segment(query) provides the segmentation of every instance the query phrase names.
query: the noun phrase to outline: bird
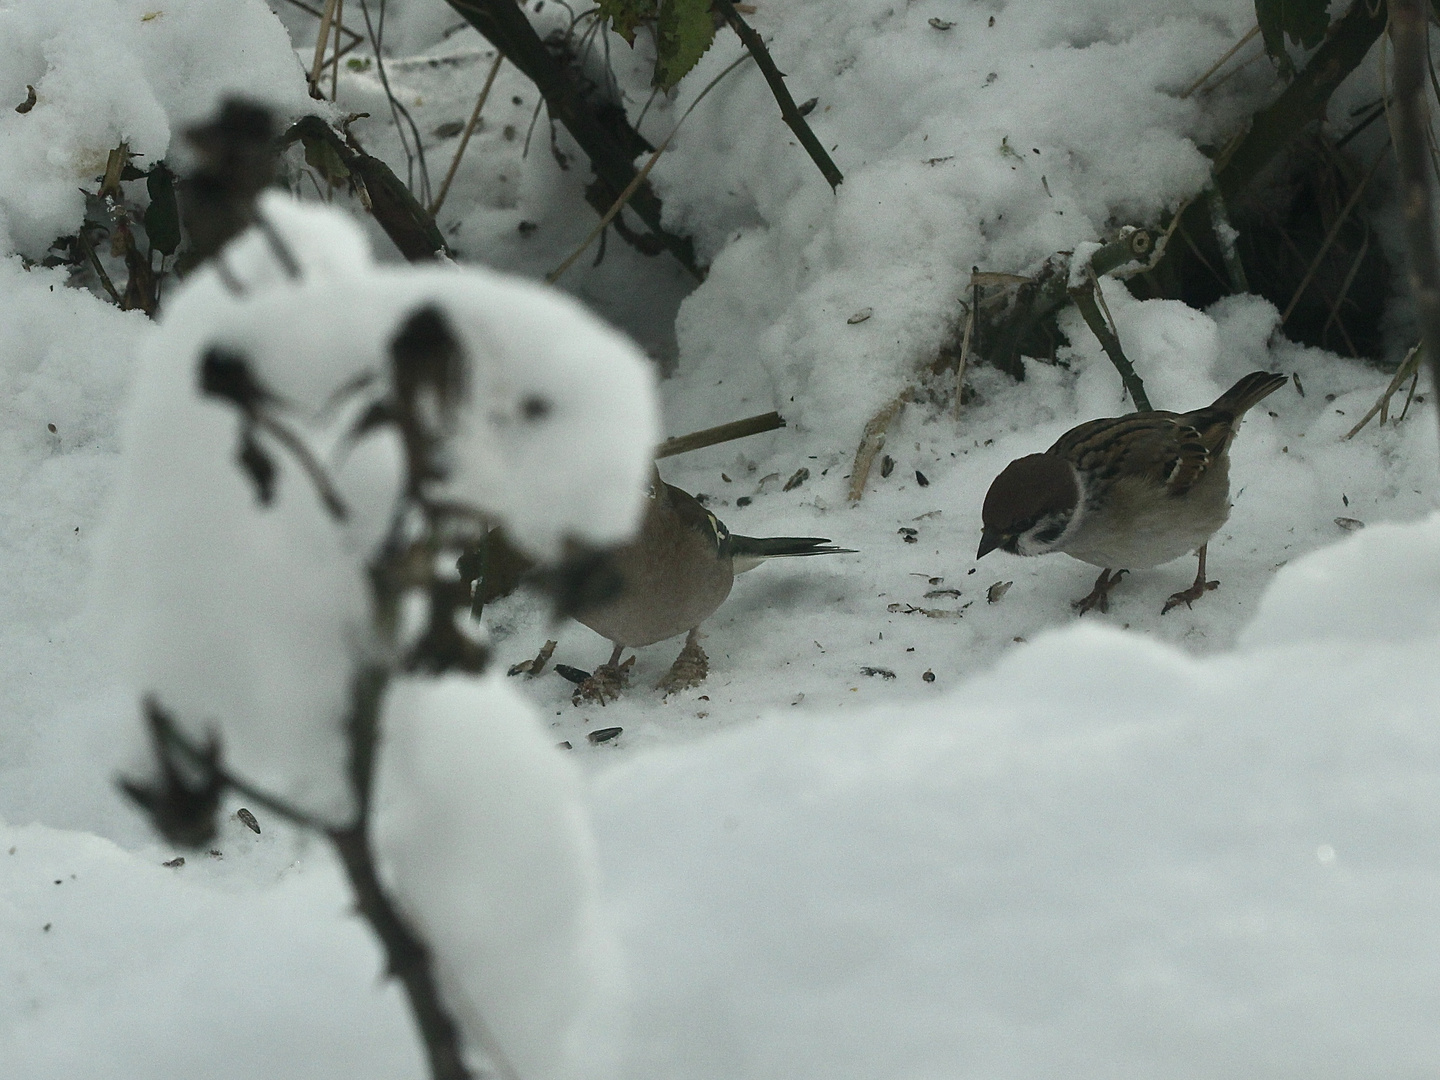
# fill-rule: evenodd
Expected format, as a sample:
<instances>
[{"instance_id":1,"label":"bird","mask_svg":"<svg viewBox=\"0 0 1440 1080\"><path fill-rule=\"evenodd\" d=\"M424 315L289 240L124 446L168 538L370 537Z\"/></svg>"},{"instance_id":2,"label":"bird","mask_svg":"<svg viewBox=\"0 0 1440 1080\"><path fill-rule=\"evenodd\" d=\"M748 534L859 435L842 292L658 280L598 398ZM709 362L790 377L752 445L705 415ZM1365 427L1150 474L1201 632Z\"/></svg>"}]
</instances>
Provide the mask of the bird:
<instances>
[{"instance_id":1,"label":"bird","mask_svg":"<svg viewBox=\"0 0 1440 1080\"><path fill-rule=\"evenodd\" d=\"M853 553L821 537L751 537L734 534L694 496L663 481L656 471L648 491L640 529L634 539L606 551L604 564L616 574L619 584L612 596L571 610L572 617L613 643L611 658L576 690L577 700L600 700L615 697L626 681L633 656L622 666L620 658L626 648L638 648L686 633L685 647L655 689L670 693L700 684L708 674L708 658L699 643L699 628L728 598L735 576L773 558Z\"/></svg>"},{"instance_id":2,"label":"bird","mask_svg":"<svg viewBox=\"0 0 1440 1080\"><path fill-rule=\"evenodd\" d=\"M1028 557L1058 550L1103 569L1091 593L1074 603L1081 615L1092 608L1108 611L1108 594L1128 569L1149 569L1191 552L1198 556L1198 573L1192 586L1167 598L1162 614L1183 603L1187 606L1220 583L1206 579L1206 544L1229 517L1229 446L1246 412L1289 380L1283 375L1258 370L1245 376L1208 406L1185 414L1158 410L1092 420L1067 431L1046 451L1013 460L993 481L982 507L983 530L976 559L997 549Z\"/></svg>"}]
</instances>

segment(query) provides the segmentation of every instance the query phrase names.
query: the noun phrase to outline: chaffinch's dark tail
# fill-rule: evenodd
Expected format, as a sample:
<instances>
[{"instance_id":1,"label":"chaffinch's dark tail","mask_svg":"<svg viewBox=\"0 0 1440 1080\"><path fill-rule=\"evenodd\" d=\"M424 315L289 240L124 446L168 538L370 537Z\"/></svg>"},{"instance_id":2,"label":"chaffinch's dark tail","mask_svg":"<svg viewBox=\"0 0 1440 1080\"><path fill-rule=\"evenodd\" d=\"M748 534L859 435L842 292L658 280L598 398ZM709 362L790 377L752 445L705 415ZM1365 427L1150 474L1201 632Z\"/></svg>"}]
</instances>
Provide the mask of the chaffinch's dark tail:
<instances>
[{"instance_id":1,"label":"chaffinch's dark tail","mask_svg":"<svg viewBox=\"0 0 1440 1080\"><path fill-rule=\"evenodd\" d=\"M775 558L847 553L854 553L854 549L846 549L833 545L828 538L800 537L768 537L760 538L730 534L728 538L729 551L732 556L736 573L750 569L767 559Z\"/></svg>"}]
</instances>

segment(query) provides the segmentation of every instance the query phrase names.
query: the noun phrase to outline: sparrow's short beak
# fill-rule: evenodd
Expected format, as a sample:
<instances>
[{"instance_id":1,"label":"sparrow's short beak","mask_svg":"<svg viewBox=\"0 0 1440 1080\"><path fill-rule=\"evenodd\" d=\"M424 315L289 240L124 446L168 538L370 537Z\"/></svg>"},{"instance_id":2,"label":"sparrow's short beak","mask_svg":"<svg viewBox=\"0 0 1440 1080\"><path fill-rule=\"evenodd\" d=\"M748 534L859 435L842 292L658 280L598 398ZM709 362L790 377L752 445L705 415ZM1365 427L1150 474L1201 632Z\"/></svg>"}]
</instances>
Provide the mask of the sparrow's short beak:
<instances>
[{"instance_id":1,"label":"sparrow's short beak","mask_svg":"<svg viewBox=\"0 0 1440 1080\"><path fill-rule=\"evenodd\" d=\"M978 559L983 557L991 551L1001 547L1006 543L1008 538L998 530L986 526L983 532L976 557Z\"/></svg>"}]
</instances>

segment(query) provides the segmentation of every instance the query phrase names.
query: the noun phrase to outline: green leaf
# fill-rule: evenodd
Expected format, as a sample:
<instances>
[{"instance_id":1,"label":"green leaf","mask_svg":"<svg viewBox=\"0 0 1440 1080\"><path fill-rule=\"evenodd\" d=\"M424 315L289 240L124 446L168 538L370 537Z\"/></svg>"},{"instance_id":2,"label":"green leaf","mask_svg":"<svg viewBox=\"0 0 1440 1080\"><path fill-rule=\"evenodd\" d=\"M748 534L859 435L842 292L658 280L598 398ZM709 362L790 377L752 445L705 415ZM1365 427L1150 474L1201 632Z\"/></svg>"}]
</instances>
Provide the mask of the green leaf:
<instances>
[{"instance_id":1,"label":"green leaf","mask_svg":"<svg viewBox=\"0 0 1440 1080\"><path fill-rule=\"evenodd\" d=\"M158 251L167 256L172 255L179 245L181 238L178 208L174 184L174 174L160 161L151 169L146 178L146 184L150 202L144 214L144 225L151 251Z\"/></svg>"},{"instance_id":2,"label":"green leaf","mask_svg":"<svg viewBox=\"0 0 1440 1080\"><path fill-rule=\"evenodd\" d=\"M1285 37L1307 49L1313 48L1323 40L1329 27L1328 0L1255 0L1256 13L1266 51L1278 64L1285 75L1293 74L1293 65L1285 49Z\"/></svg>"},{"instance_id":3,"label":"green leaf","mask_svg":"<svg viewBox=\"0 0 1440 1080\"><path fill-rule=\"evenodd\" d=\"M307 163L323 176L331 187L339 187L350 177L350 171L336 150L330 143L320 139L305 139L301 136L304 146L304 158Z\"/></svg>"},{"instance_id":4,"label":"green leaf","mask_svg":"<svg viewBox=\"0 0 1440 1080\"><path fill-rule=\"evenodd\" d=\"M657 59L653 84L663 90L669 90L698 63L713 41L715 34L715 23L710 11L710 0L662 0L657 23Z\"/></svg>"},{"instance_id":5,"label":"green leaf","mask_svg":"<svg viewBox=\"0 0 1440 1080\"><path fill-rule=\"evenodd\" d=\"M608 19L612 29L633 47L636 26L645 21L657 18L657 0L597 0L601 21Z\"/></svg>"}]
</instances>

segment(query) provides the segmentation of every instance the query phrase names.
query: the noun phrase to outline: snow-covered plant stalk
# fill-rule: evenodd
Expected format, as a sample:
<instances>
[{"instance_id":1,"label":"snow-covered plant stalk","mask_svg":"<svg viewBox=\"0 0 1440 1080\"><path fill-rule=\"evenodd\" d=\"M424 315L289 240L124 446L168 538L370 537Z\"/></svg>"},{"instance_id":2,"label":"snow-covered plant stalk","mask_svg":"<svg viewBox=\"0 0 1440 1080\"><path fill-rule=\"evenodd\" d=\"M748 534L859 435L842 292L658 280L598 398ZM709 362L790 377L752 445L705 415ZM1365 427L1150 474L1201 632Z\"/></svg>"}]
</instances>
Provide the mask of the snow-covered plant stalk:
<instances>
[{"instance_id":1,"label":"snow-covered plant stalk","mask_svg":"<svg viewBox=\"0 0 1440 1080\"><path fill-rule=\"evenodd\" d=\"M505 1077L561 1075L604 979L587 827L565 765L538 729L530 707L481 674L489 655L468 619L470 597L454 564L494 524L504 524L538 563L580 570L550 575L559 598L586 585L579 551L626 537L634 526L657 432L650 367L636 348L569 301L538 286L478 271L375 267L358 230L339 213L264 195L253 227L186 283L142 360L108 544L106 579L131 677L143 701L149 751L124 786L174 842L206 843L226 789L328 839L410 1003L436 1078L467 1078L482 1063Z\"/></svg>"}]
</instances>

